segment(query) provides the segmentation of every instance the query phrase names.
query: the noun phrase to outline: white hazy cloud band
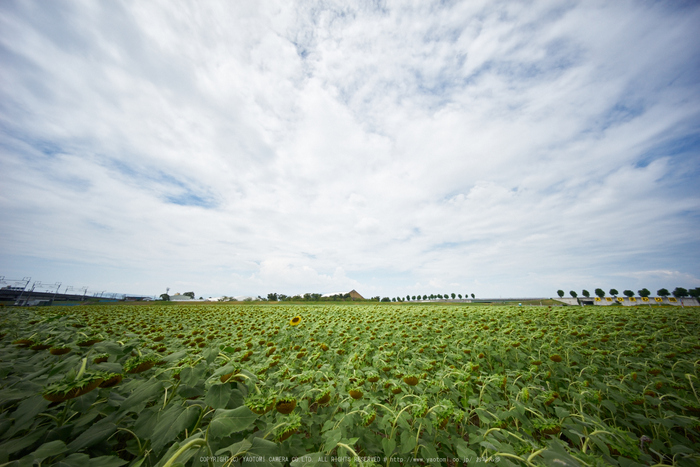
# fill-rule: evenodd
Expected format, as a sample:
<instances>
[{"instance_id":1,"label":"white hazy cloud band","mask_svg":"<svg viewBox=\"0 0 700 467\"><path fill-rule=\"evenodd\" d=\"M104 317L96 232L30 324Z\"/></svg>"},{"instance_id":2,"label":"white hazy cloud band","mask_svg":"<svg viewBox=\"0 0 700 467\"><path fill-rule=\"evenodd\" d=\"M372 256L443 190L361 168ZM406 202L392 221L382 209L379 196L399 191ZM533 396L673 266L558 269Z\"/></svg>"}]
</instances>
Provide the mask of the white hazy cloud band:
<instances>
[{"instance_id":1,"label":"white hazy cloud band","mask_svg":"<svg viewBox=\"0 0 700 467\"><path fill-rule=\"evenodd\" d=\"M0 136L2 273L143 293L193 288L198 295L322 292L355 288L366 296L456 292L489 295L552 295L556 289L698 286L700 271L698 161L700 110L699 7L647 2L320 2L74 2L3 2L0 6Z\"/></svg>"}]
</instances>

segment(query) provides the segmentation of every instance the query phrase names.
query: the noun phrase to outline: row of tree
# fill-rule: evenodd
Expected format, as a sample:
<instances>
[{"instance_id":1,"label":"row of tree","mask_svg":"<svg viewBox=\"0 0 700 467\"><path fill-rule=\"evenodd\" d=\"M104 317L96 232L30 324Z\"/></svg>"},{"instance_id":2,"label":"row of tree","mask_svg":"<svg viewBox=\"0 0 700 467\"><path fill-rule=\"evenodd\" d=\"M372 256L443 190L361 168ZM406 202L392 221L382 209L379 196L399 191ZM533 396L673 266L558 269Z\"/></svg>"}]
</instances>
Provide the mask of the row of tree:
<instances>
[{"instance_id":1,"label":"row of tree","mask_svg":"<svg viewBox=\"0 0 700 467\"><path fill-rule=\"evenodd\" d=\"M328 297L324 297L320 294L316 293L307 293L302 296L300 295L289 296L281 293L267 293L267 301L336 301L353 300L349 293L342 295L339 294ZM438 300L459 299L463 298L462 294L450 293L452 294L408 295L405 297L383 297L378 296L368 299L368 301L394 302ZM465 299L469 299L469 294L464 294ZM475 299L475 294L471 293L471 298Z\"/></svg>"},{"instance_id":2,"label":"row of tree","mask_svg":"<svg viewBox=\"0 0 700 467\"><path fill-rule=\"evenodd\" d=\"M696 298L700 298L700 286L690 290L680 287L676 287L671 293L665 288L657 290L657 296L662 297L667 297L671 295L677 298L691 297ZM640 297L649 297L652 293L646 288L637 291L637 293ZM603 289L597 288L594 292L597 297L604 298L606 294ZM631 290L624 290L622 294L629 298L634 297L635 293ZM619 291L613 288L609 290L609 294L615 298L619 295ZM589 290L582 290L582 295L587 298L590 296ZM568 293L574 298L578 298L578 293L572 290ZM558 290L557 293L560 298L564 298L565 292L562 290Z\"/></svg>"},{"instance_id":3,"label":"row of tree","mask_svg":"<svg viewBox=\"0 0 700 467\"><path fill-rule=\"evenodd\" d=\"M405 297L384 297L379 300L379 297L373 297L372 300L376 300L384 302L390 302L421 301L436 300L461 299L463 298L462 294L450 293L452 294L447 294L413 295L408 295ZM463 299L469 299L470 294L465 294ZM474 299L476 295L472 293L470 298Z\"/></svg>"}]
</instances>

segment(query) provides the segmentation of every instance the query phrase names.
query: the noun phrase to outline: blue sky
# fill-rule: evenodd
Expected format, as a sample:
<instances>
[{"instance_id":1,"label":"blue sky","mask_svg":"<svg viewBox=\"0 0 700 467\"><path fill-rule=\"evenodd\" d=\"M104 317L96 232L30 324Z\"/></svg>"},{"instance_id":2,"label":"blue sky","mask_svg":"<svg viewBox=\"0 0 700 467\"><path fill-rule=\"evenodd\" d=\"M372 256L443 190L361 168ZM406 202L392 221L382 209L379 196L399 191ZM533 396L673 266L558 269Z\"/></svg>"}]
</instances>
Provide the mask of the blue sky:
<instances>
[{"instance_id":1,"label":"blue sky","mask_svg":"<svg viewBox=\"0 0 700 467\"><path fill-rule=\"evenodd\" d=\"M193 291L199 296L322 293L354 289L366 296L472 292L481 297L552 296L558 290L700 287L700 39L700 6L692 2L618 1L614 2L538 0L525 2L360 2L314 1L168 2L4 1L0 5L0 275L119 292L154 294Z\"/></svg>"}]
</instances>

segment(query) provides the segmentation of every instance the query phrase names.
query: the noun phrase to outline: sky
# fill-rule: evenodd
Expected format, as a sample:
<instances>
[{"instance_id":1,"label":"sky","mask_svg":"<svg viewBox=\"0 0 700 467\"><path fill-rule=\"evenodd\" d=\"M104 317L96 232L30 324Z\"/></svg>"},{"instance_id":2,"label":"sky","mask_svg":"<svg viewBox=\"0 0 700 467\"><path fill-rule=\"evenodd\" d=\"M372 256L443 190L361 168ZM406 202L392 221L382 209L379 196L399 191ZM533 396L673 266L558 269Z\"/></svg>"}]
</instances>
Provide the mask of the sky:
<instances>
[{"instance_id":1,"label":"sky","mask_svg":"<svg viewBox=\"0 0 700 467\"><path fill-rule=\"evenodd\" d=\"M322 293L356 290L365 297L457 293L488 297L552 297L557 290L669 288L700 287L700 5L696 2L531 0L527 1L181 1L6 1L0 2L0 272L8 282L20 278L89 290L154 295L192 291L198 296Z\"/></svg>"}]
</instances>

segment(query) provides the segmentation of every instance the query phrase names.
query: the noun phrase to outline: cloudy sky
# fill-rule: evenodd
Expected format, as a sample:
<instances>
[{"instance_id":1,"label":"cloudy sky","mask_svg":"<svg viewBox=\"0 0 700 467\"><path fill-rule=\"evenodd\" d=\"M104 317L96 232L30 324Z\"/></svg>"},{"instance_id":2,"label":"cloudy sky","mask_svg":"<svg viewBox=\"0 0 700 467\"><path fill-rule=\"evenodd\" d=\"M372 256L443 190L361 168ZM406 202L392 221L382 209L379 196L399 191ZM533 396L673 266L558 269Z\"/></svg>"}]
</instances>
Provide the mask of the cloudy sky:
<instances>
[{"instance_id":1,"label":"cloudy sky","mask_svg":"<svg viewBox=\"0 0 700 467\"><path fill-rule=\"evenodd\" d=\"M268 1L172 1L0 1L0 275L89 288L88 293L107 291L152 294L194 291L199 296L348 291L354 288L365 296L471 292L481 297L553 296L557 290L700 287L700 7L696 2L632 1Z\"/></svg>"}]
</instances>

